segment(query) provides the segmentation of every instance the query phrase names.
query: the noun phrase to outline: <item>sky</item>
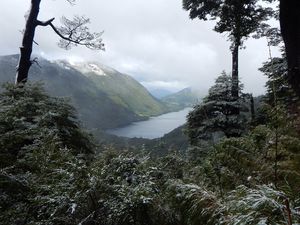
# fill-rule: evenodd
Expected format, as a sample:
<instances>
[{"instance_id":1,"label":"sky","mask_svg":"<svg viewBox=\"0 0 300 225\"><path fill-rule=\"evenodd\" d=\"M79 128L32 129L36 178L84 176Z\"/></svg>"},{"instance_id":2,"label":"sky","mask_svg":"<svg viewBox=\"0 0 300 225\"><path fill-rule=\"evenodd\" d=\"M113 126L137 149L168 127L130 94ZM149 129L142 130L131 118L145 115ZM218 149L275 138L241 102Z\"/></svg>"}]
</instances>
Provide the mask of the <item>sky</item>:
<instances>
[{"instance_id":1,"label":"sky","mask_svg":"<svg viewBox=\"0 0 300 225\"><path fill-rule=\"evenodd\" d=\"M231 73L231 57L227 35L213 32L214 21L189 20L188 12L182 9L182 0L152 0L148 1L136 0L77 0L75 5L71 6L66 0L42 0L39 17L40 20L47 20L55 16L54 24L59 26L61 15L71 19L74 15L85 15L91 19L90 27L92 31L104 31L103 40L106 51L94 51L79 46L67 51L56 46L59 39L50 27L38 27L36 32L35 41L39 44L34 46L34 53L51 60L60 59L66 59L72 61L91 61L98 62L114 68L121 72L132 76L149 89L164 89L175 92L186 87L191 87L203 94L205 94L216 78L224 69L227 73ZM26 24L24 16L30 7L30 0L2 0L0 11L1 18L0 23L1 32L0 47L0 55L14 54L18 53L22 36L21 32ZM241 81L244 85L244 91L258 95L263 94L265 90L264 86L266 79L258 69L268 58L268 51L266 39L248 39L245 43L246 48L240 51L240 73ZM278 51L274 50L274 55Z\"/></svg>"}]
</instances>

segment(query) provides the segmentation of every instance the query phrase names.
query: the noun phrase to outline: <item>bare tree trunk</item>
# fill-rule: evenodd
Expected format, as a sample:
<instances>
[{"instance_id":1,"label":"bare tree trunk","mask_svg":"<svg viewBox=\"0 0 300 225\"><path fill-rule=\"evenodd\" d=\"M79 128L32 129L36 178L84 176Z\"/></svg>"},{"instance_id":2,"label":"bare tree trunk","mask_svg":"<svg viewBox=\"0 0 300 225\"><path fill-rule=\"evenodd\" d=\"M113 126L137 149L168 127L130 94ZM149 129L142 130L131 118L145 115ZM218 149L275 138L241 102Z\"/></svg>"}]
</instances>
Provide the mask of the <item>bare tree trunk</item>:
<instances>
[{"instance_id":1,"label":"bare tree trunk","mask_svg":"<svg viewBox=\"0 0 300 225\"><path fill-rule=\"evenodd\" d=\"M238 74L239 73L238 69L239 51L239 45L235 43L232 52L232 96L235 100L238 99L239 95L239 91L238 82L239 79Z\"/></svg>"},{"instance_id":2,"label":"bare tree trunk","mask_svg":"<svg viewBox=\"0 0 300 225\"><path fill-rule=\"evenodd\" d=\"M239 98L239 69L238 71L239 64L239 46L238 42L235 42L232 51L232 84L231 93L233 100L233 101L237 101ZM239 108L235 107L232 113L235 115L238 115L239 113Z\"/></svg>"},{"instance_id":3,"label":"bare tree trunk","mask_svg":"<svg viewBox=\"0 0 300 225\"><path fill-rule=\"evenodd\" d=\"M300 0L280 0L280 21L281 31L285 46L287 56L288 66L288 74L289 82L297 95L300 97Z\"/></svg>"},{"instance_id":4,"label":"bare tree trunk","mask_svg":"<svg viewBox=\"0 0 300 225\"><path fill-rule=\"evenodd\" d=\"M250 96L250 103L251 115L251 119L253 123L255 119L255 104L254 106L255 102L254 104L254 98L252 94Z\"/></svg>"},{"instance_id":5,"label":"bare tree trunk","mask_svg":"<svg viewBox=\"0 0 300 225\"><path fill-rule=\"evenodd\" d=\"M25 30L23 36L22 45L20 48L20 56L16 77L16 84L23 83L25 83L27 80L29 70L32 64L31 58L32 48L34 40L35 31L37 24L37 19L39 12L39 8L41 0L31 0L31 6L27 20Z\"/></svg>"}]
</instances>

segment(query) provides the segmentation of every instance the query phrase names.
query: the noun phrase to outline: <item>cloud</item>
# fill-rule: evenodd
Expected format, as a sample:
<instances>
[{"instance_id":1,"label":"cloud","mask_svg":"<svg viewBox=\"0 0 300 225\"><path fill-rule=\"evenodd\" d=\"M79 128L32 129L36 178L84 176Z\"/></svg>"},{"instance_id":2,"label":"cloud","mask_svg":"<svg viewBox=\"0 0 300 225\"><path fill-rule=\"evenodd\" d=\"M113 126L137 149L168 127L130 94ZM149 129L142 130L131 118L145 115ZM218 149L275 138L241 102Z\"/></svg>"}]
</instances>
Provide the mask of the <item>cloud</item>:
<instances>
[{"instance_id":1,"label":"cloud","mask_svg":"<svg viewBox=\"0 0 300 225\"><path fill-rule=\"evenodd\" d=\"M45 56L50 59L64 58L71 59L99 61L120 71L131 75L144 84L165 88L171 88L167 85L174 85L174 89L178 87L191 86L204 92L213 84L214 80L224 69L229 73L231 69L231 56L226 35L215 33L212 29L215 22L204 22L188 19L188 13L182 10L181 1L167 0L153 0L149 1L133 0L78 0L75 6L70 6L67 1L57 0L48 1L42 0L40 15L41 20L46 20L52 17L56 17L55 24L59 24L59 16L85 15L91 18L91 28L96 31L105 31L103 37L107 50L103 52L93 51L80 47L67 51L58 48L56 44L59 39L50 28L38 28L35 39L40 44L34 47L34 52ZM0 49L3 54L17 53L21 40L20 30L24 27L24 15L29 6L30 0L7 0L2 3L0 13L3 19L0 23L2 34L0 42ZM241 50L240 61L240 72L246 91L260 94L264 92L265 79L257 69L268 58L265 40L250 40L246 42L247 49ZM13 25L5 21L14 21Z\"/></svg>"},{"instance_id":2,"label":"cloud","mask_svg":"<svg viewBox=\"0 0 300 225\"><path fill-rule=\"evenodd\" d=\"M145 81L141 82L141 84L150 90L161 89L167 90L171 92L174 92L179 91L189 86L183 82L175 81L161 81L158 80L154 81Z\"/></svg>"}]
</instances>

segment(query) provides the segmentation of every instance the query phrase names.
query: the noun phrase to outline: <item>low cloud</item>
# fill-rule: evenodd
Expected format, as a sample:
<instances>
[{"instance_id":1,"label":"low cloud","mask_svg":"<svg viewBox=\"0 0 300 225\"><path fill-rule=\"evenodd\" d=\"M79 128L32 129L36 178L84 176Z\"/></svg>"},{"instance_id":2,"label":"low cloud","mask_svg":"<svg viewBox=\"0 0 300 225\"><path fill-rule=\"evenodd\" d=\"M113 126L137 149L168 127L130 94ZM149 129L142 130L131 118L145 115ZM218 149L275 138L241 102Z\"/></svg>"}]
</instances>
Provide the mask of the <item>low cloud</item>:
<instances>
[{"instance_id":1,"label":"low cloud","mask_svg":"<svg viewBox=\"0 0 300 225\"><path fill-rule=\"evenodd\" d=\"M141 84L150 90L161 89L167 90L171 92L174 92L179 91L189 86L190 85L183 83L185 82L173 81L161 81L158 80L154 81L145 81L141 82Z\"/></svg>"},{"instance_id":2,"label":"low cloud","mask_svg":"<svg viewBox=\"0 0 300 225\"><path fill-rule=\"evenodd\" d=\"M56 45L58 38L50 28L38 28L35 40L40 44L35 46L34 52L50 59L64 58L75 61L89 60L101 62L122 72L131 75L147 87L153 87L171 89L189 86L204 92L212 85L216 77L224 70L231 72L231 56L226 35L215 33L212 29L215 22L201 22L197 20L191 21L188 17L188 13L182 9L181 1L167 0L153 0L149 1L131 0L85 0L78 0L75 6L71 6L65 1L42 1L40 15L41 21L56 16L55 24L59 24L59 17L63 15L70 17L74 15L85 15L91 18L91 28L96 31L105 31L103 37L107 50L103 52L91 51L80 47L67 51L60 49ZM264 93L264 85L266 78L257 70L268 57L268 52L265 40L249 40L245 42L247 49L241 50L240 63L240 74L246 90L257 95ZM24 27L24 15L29 6L30 1L18 0L3 1L0 13L5 20L0 21L2 36L0 43L1 54L10 54L17 53L21 40L20 30ZM7 21L14 21L13 25Z\"/></svg>"}]
</instances>

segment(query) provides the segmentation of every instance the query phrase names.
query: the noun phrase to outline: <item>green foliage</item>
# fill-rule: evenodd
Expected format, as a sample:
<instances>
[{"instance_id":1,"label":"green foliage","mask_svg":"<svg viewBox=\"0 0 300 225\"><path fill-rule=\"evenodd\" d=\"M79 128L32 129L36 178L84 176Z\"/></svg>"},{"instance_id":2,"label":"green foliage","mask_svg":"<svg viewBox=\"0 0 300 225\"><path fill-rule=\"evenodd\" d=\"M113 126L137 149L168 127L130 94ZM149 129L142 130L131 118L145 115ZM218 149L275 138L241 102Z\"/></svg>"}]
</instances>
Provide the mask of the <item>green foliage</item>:
<instances>
[{"instance_id":1,"label":"green foliage","mask_svg":"<svg viewBox=\"0 0 300 225\"><path fill-rule=\"evenodd\" d=\"M26 168L21 160L15 163L14 167L1 169L1 202L0 206L1 210L1 221L5 224L73 224L76 219L73 209L80 205L83 200L79 198L84 194L85 177L84 172L86 167L84 161L78 159L67 150L55 149L50 150L47 146L47 155L44 148L41 152L35 152L26 156L26 160L33 165L31 168ZM3 176L7 183L3 183ZM49 158L45 158L46 154ZM17 188L15 183L18 184Z\"/></svg>"},{"instance_id":2,"label":"green foliage","mask_svg":"<svg viewBox=\"0 0 300 225\"><path fill-rule=\"evenodd\" d=\"M282 54L282 57L273 58L269 61L264 63L262 68L259 69L269 78L266 84L267 90L266 101L270 106L275 107L279 105L285 109L287 114L286 117L294 121L294 126L299 127L296 129L300 130L300 123L299 119L300 111L300 102L299 97L297 97L291 86L288 81L287 72L287 63L285 54Z\"/></svg>"},{"instance_id":3,"label":"green foliage","mask_svg":"<svg viewBox=\"0 0 300 225\"><path fill-rule=\"evenodd\" d=\"M47 96L39 85L27 85L21 88L6 83L3 92L0 96L0 151L1 157L0 180L0 197L1 221L7 224L73 224L76 219L73 214L73 208L80 204L82 194L85 190L87 161L93 151L94 146L87 134L81 130L74 114L74 109L63 100Z\"/></svg>"},{"instance_id":4,"label":"green foliage","mask_svg":"<svg viewBox=\"0 0 300 225\"><path fill-rule=\"evenodd\" d=\"M284 193L276 190L269 186L263 185L258 187L255 189L251 189L244 186L240 186L235 190L231 192L226 200L229 201L225 204L228 206L228 210L231 215L229 224L235 225L250 224L268 224L272 225L281 224L288 224L288 215L289 213L286 204L290 204L287 199ZM300 218L297 212L290 206L292 209L290 213L293 219L293 224L299 221Z\"/></svg>"},{"instance_id":5,"label":"green foliage","mask_svg":"<svg viewBox=\"0 0 300 225\"><path fill-rule=\"evenodd\" d=\"M90 223L97 224L115 225L134 224L138 225L149 224L175 224L176 219L171 216L169 210L164 207L161 196L162 192L162 188L165 178L159 167L152 162L148 156L138 155L134 155L131 153L121 153L115 154L110 151L102 153L92 166L91 173L91 181L89 193L93 202L90 215L87 217Z\"/></svg>"},{"instance_id":6,"label":"green foliage","mask_svg":"<svg viewBox=\"0 0 300 225\"><path fill-rule=\"evenodd\" d=\"M197 179L202 180L209 189L217 192L222 196L229 191L234 189L239 185L245 185L252 186L258 184L265 184L272 183L284 190L293 198L295 198L295 194L299 192L300 179L299 172L299 158L300 140L295 130L288 126L289 122L282 117L280 124L278 121L276 128L273 124L267 125L261 125L254 128L249 134L242 137L234 138L225 138L221 140L217 144L213 145L203 142L198 146L190 147L189 154L190 163L193 167L190 171ZM271 119L275 124L275 118ZM276 120L280 120L279 115Z\"/></svg>"},{"instance_id":7,"label":"green foliage","mask_svg":"<svg viewBox=\"0 0 300 225\"><path fill-rule=\"evenodd\" d=\"M287 63L285 57L285 55L281 56L283 57L278 57L272 58L272 60L264 63L262 68L260 68L260 72L261 70L268 78L268 80L266 84L267 90L267 101L271 104L273 105L275 100L273 96L276 96L276 101L278 101L286 104L290 104L293 102L289 102L295 100L295 97L291 88L288 83L287 76Z\"/></svg>"},{"instance_id":8,"label":"green foliage","mask_svg":"<svg viewBox=\"0 0 300 225\"><path fill-rule=\"evenodd\" d=\"M210 192L199 186L194 184L186 184L179 181L173 180L175 181L170 181L167 187L167 192L170 199L171 207L175 209L178 215L180 220L180 224L185 225L207 224L208 225L221 224L225 224L223 220L224 218L225 209L214 193Z\"/></svg>"},{"instance_id":9,"label":"green foliage","mask_svg":"<svg viewBox=\"0 0 300 225\"><path fill-rule=\"evenodd\" d=\"M45 140L49 139L51 137L56 139L56 144L63 148L67 147L74 150L76 154L83 153L91 153L92 146L89 136L83 132L82 132L76 119L74 108L65 102L65 100L57 98L52 98L46 95L40 85L28 85L25 87L19 88L9 84L4 85L5 90L0 95L0 133L1 137L0 144L0 148L8 154L12 154L16 156L29 146L38 146L43 144Z\"/></svg>"},{"instance_id":10,"label":"green foliage","mask_svg":"<svg viewBox=\"0 0 300 225\"><path fill-rule=\"evenodd\" d=\"M227 32L229 33L229 37L233 42L234 45L241 46L243 39L249 38L249 35L257 30L262 22L267 19L272 13L272 8L265 8L258 4L258 0L220 0L216 1L206 0L183 0L183 8L188 11L189 11L191 19L199 18L201 20L205 20L209 19L218 20L214 29L220 33Z\"/></svg>"},{"instance_id":11,"label":"green foliage","mask_svg":"<svg viewBox=\"0 0 300 225\"><path fill-rule=\"evenodd\" d=\"M245 115L241 113L237 115L233 112L238 108L242 113L248 110L245 104L246 99L242 98L242 97L238 100L236 100L232 97L231 92L232 86L231 77L225 74L225 72L215 80L215 85L210 88L208 96L205 97L200 105L196 105L193 111L190 112L187 118L188 120L187 134L188 134L190 141L191 145L197 145L201 140L206 139L217 139L219 135L229 137L236 136L240 136L244 132L247 127L245 124L246 122Z\"/></svg>"},{"instance_id":12,"label":"green foliage","mask_svg":"<svg viewBox=\"0 0 300 225\"><path fill-rule=\"evenodd\" d=\"M257 175L261 170L260 163L260 158L257 157L254 142L248 137L242 137L238 138L230 138L222 139L218 144L211 146L205 146L198 147L192 152L193 156L190 160L193 166L190 170L190 173L199 180L203 182L208 189L218 193L222 198L229 191L230 191L242 184L253 185L260 181Z\"/></svg>"},{"instance_id":13,"label":"green foliage","mask_svg":"<svg viewBox=\"0 0 300 225\"><path fill-rule=\"evenodd\" d=\"M247 126L247 96L240 91L238 100L232 96L233 83L231 78L224 73L219 77L202 104L196 106L188 117L187 131L192 145L186 153L173 151L163 157L153 158L145 153L145 145L141 150L134 147L135 153L107 148L95 156L95 146L88 135L81 129L75 115L75 110L65 100L48 96L39 85L27 85L21 88L6 84L0 96L0 224L59 225L175 225L224 224L228 225L263 224L300 224L300 141L296 121L298 113L298 103L286 82L286 63L282 56L264 64L262 70L269 78L267 85L267 102L262 113L265 119L257 126ZM79 78L77 68L67 69L82 89L72 92L78 102L86 102L86 107L80 112L97 118L98 114L93 115L85 112L90 110L89 97L94 97L93 105L111 105L110 112L122 108L116 115L121 115L125 112L127 121L162 112L166 109L127 76L119 77L116 71L102 70L92 65L88 72L84 72L87 77ZM218 19L215 30L221 33L228 32L234 47L240 47L245 39L258 28L261 22L269 16L270 10L259 6L257 0L217 0L183 0L184 8L190 11L191 18L208 19ZM179 149L177 137L181 137L182 127L154 143L157 151L164 148ZM50 79L59 83L61 74L53 72L54 68L43 62L47 73L57 77ZM180 94L179 105L191 97L188 91ZM127 87L134 89L134 93L128 93ZM109 95L102 93L99 89L105 90Z\"/></svg>"},{"instance_id":14,"label":"green foliage","mask_svg":"<svg viewBox=\"0 0 300 225\"><path fill-rule=\"evenodd\" d=\"M257 126L241 137L223 137L216 142L199 140L198 145L190 147L187 153L173 151L163 157L152 158L142 150L135 153L106 147L96 157L92 154L95 148L89 137L80 127L74 115L74 109L63 100L47 96L39 85L29 85L21 89L8 84L0 97L0 145L0 160L1 164L0 175L0 223L13 224L54 225L58 224L71 225L75 224L90 225L157 225L242 224L286 224L290 215L293 223L299 223L300 175L300 140L283 106L279 104L274 107L270 106L266 110L268 120L266 124ZM212 109L211 116L231 117L232 105L239 104L231 100L230 77L223 74L211 89L203 104ZM212 132L221 131L222 125L208 129Z\"/></svg>"}]
</instances>

